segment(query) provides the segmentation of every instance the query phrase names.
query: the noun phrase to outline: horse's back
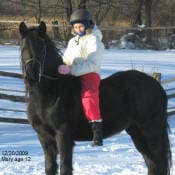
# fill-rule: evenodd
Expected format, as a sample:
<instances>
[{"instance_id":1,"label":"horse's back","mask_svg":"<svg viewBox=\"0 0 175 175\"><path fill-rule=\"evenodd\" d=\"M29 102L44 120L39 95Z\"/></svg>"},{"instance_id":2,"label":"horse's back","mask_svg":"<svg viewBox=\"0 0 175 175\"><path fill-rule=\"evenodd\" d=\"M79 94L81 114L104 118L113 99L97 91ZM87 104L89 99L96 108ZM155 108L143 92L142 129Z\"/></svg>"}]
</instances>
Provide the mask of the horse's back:
<instances>
[{"instance_id":1,"label":"horse's back","mask_svg":"<svg viewBox=\"0 0 175 175\"><path fill-rule=\"evenodd\" d=\"M137 93L137 95L143 96L144 94L150 96L152 93L154 97L157 94L161 95L162 98L162 95L165 99L166 98L166 94L159 82L152 77L142 72L134 70L127 70L129 71L124 71L118 72L102 80L101 86L100 90L103 91L106 87L111 88L119 91L120 92L126 91L128 90Z\"/></svg>"},{"instance_id":2,"label":"horse's back","mask_svg":"<svg viewBox=\"0 0 175 175\"><path fill-rule=\"evenodd\" d=\"M167 103L167 98L165 90L163 88L159 82L152 77L142 72L141 72L134 70L130 70L128 71L120 72L116 77L118 76L118 79L123 79L124 83L124 87L125 86L130 89L130 90L133 94L135 97L136 102L140 107L147 106L156 108L156 105L158 105L166 107ZM144 110L148 110L150 109L146 109Z\"/></svg>"},{"instance_id":3,"label":"horse's back","mask_svg":"<svg viewBox=\"0 0 175 175\"><path fill-rule=\"evenodd\" d=\"M102 115L104 122L104 129L107 128L104 135L108 136L108 134L113 134L114 131L118 132L125 129L131 125L136 122L149 120L153 117L153 113L158 112L156 113L162 112L162 113L166 111L167 103L167 98L165 92L161 86L159 82L150 76L144 73L138 71L132 70L124 71L116 73L102 80L100 90L100 103ZM117 131L114 129L116 127Z\"/></svg>"}]
</instances>

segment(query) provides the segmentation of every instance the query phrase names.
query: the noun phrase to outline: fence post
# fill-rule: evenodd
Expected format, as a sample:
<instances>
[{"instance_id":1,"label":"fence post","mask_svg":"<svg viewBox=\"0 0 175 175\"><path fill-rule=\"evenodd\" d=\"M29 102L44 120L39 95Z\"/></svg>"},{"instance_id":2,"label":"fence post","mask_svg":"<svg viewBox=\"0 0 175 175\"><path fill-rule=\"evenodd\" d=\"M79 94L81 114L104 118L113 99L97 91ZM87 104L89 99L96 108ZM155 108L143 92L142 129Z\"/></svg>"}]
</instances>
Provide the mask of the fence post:
<instances>
[{"instance_id":1,"label":"fence post","mask_svg":"<svg viewBox=\"0 0 175 175\"><path fill-rule=\"evenodd\" d=\"M54 40L60 41L59 29L58 25L58 21L53 21L52 23L52 27L53 33L54 37L53 35Z\"/></svg>"},{"instance_id":2,"label":"fence post","mask_svg":"<svg viewBox=\"0 0 175 175\"><path fill-rule=\"evenodd\" d=\"M158 81L160 84L161 82L161 73L159 72L153 72L152 77Z\"/></svg>"}]
</instances>

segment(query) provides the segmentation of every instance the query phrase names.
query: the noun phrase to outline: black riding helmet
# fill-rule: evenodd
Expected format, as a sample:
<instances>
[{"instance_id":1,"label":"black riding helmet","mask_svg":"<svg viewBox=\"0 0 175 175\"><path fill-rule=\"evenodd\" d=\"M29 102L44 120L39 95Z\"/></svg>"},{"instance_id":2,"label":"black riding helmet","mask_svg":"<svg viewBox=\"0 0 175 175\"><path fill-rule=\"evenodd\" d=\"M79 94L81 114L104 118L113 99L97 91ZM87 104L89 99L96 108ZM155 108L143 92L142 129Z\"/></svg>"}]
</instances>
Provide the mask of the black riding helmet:
<instances>
[{"instance_id":1,"label":"black riding helmet","mask_svg":"<svg viewBox=\"0 0 175 175\"><path fill-rule=\"evenodd\" d=\"M72 14L70 18L70 21L71 25L72 25L77 22L86 21L87 21L88 25L88 28L93 28L94 26L94 24L92 16L88 10L84 9L79 9L74 12Z\"/></svg>"}]
</instances>

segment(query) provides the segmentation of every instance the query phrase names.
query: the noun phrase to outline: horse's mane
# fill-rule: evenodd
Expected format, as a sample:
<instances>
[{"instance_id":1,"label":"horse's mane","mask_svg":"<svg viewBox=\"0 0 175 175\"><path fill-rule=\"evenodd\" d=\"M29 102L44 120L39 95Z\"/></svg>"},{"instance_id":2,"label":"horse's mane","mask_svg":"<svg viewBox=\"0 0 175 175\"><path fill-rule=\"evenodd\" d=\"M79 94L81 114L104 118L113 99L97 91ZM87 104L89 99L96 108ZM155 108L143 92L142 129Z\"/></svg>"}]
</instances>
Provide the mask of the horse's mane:
<instances>
[{"instance_id":1,"label":"horse's mane","mask_svg":"<svg viewBox=\"0 0 175 175\"><path fill-rule=\"evenodd\" d=\"M47 53L55 58L59 58L62 62L62 56L61 58L62 53L61 48L57 47L55 42L49 37L47 33L44 35L43 36L44 41L45 39L45 43L48 48L48 52L50 53ZM32 32L34 37L38 37L37 30L38 32L38 27L33 26L28 28L28 32Z\"/></svg>"},{"instance_id":2,"label":"horse's mane","mask_svg":"<svg viewBox=\"0 0 175 175\"><path fill-rule=\"evenodd\" d=\"M55 58L59 59L59 64L63 64L63 61L61 56L62 54L62 52L60 48L56 46L56 44L46 33L44 40L45 38L45 42L48 47L48 52L52 52L48 54L50 54Z\"/></svg>"}]
</instances>

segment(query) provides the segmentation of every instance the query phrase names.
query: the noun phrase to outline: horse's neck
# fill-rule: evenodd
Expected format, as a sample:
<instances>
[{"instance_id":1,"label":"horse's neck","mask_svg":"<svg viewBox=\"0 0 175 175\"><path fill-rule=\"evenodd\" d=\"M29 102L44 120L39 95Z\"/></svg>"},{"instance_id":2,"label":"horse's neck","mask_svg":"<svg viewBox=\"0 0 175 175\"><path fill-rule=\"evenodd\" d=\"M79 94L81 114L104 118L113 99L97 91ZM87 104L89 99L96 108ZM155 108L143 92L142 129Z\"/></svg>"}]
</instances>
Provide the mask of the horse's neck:
<instances>
[{"instance_id":1,"label":"horse's neck","mask_svg":"<svg viewBox=\"0 0 175 175\"><path fill-rule=\"evenodd\" d=\"M30 106L34 108L35 110L36 108L36 114L42 116L46 114L45 112L54 108L59 100L59 97L53 96L48 95L50 94L45 94L39 91L39 89L35 87L35 88L32 89L33 92L29 94L29 102L28 100L29 106Z\"/></svg>"},{"instance_id":2,"label":"horse's neck","mask_svg":"<svg viewBox=\"0 0 175 175\"><path fill-rule=\"evenodd\" d=\"M46 57L43 63L43 70L40 71L42 71L41 73L43 74L43 78L45 75L45 78L52 79L56 78L58 75L58 70L57 72L58 64L58 60L59 58L57 54L53 54L49 55L49 52L46 56Z\"/></svg>"},{"instance_id":3,"label":"horse's neck","mask_svg":"<svg viewBox=\"0 0 175 175\"><path fill-rule=\"evenodd\" d=\"M47 99L50 98L54 99L55 98L58 96L57 90L55 89L57 89L57 85L56 85L57 83L52 80L46 80L48 79L42 80L41 78L41 81L33 84L28 84L27 88L28 90L29 97L35 98L37 100L43 100L47 98Z\"/></svg>"},{"instance_id":4,"label":"horse's neck","mask_svg":"<svg viewBox=\"0 0 175 175\"><path fill-rule=\"evenodd\" d=\"M51 106L55 106L59 99L67 100L68 98L72 98L70 97L75 96L79 99L81 90L79 78L71 76L62 76L59 80L55 81L50 81L48 80L44 82L42 81L31 86L29 86L29 103L37 107L38 106L44 110L45 110L51 107Z\"/></svg>"}]
</instances>

